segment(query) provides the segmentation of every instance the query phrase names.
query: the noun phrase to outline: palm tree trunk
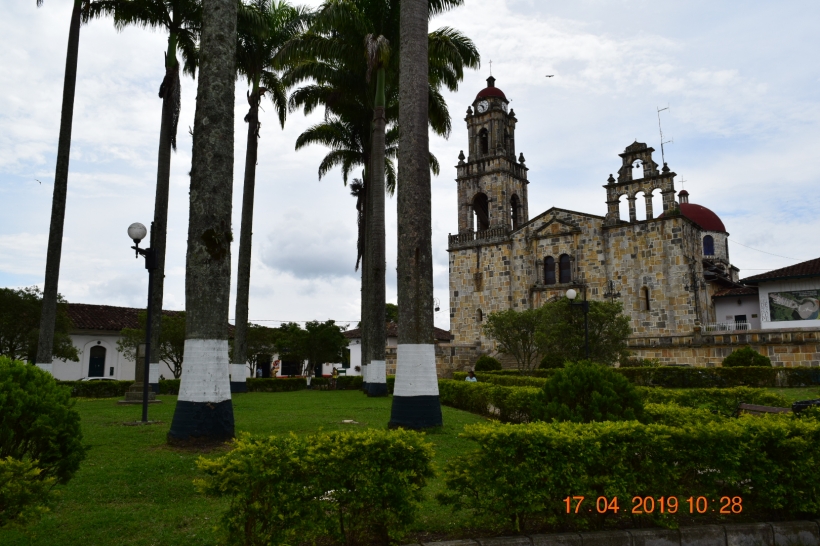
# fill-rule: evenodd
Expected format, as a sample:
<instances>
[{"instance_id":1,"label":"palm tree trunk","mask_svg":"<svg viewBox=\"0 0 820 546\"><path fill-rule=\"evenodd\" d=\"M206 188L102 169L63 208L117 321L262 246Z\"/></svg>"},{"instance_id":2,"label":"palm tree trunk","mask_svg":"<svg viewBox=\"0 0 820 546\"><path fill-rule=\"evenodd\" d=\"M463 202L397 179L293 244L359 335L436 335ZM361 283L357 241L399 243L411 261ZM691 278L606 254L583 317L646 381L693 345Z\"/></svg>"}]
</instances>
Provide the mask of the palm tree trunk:
<instances>
[{"instance_id":1,"label":"palm tree trunk","mask_svg":"<svg viewBox=\"0 0 820 546\"><path fill-rule=\"evenodd\" d=\"M369 338L367 334L370 328L369 305L370 290L369 243L369 223L371 218L370 177L369 165L366 161L363 176L364 210L362 231L363 239L362 245L363 251L361 259L361 323L360 327L361 339L361 371L363 380L362 389L364 393L368 393L368 375L367 356L369 352Z\"/></svg>"},{"instance_id":2,"label":"palm tree trunk","mask_svg":"<svg viewBox=\"0 0 820 546\"><path fill-rule=\"evenodd\" d=\"M75 94L82 0L75 0L71 18L67 51L60 127L51 214L40 327L36 360L37 366L51 373L52 371L54 334L57 306L58 286L67 192L74 99Z\"/></svg>"},{"instance_id":3,"label":"palm tree trunk","mask_svg":"<svg viewBox=\"0 0 820 546\"><path fill-rule=\"evenodd\" d=\"M384 107L385 100L384 91L385 69L381 68L377 73L376 105L373 120L370 186L371 217L368 223L370 258L368 269L370 273L370 292L368 313L370 322L368 331L363 334L368 336L368 396L387 396L385 351L386 335L385 306L385 270L386 266L385 249L385 122Z\"/></svg>"},{"instance_id":4,"label":"palm tree trunk","mask_svg":"<svg viewBox=\"0 0 820 546\"><path fill-rule=\"evenodd\" d=\"M166 248L171 158L172 150L175 146L176 124L179 113L180 88L179 65L176 59L175 37L171 36L169 40L169 51L166 57L166 74L160 89L160 96L163 100L158 155L158 161L153 228L155 232L152 245L155 250L156 269L153 273L152 314L152 331L149 381L154 392L158 392L160 360L160 341L164 287L164 272ZM135 386L139 383L141 388L142 367L138 361Z\"/></svg>"},{"instance_id":5,"label":"palm tree trunk","mask_svg":"<svg viewBox=\"0 0 820 546\"><path fill-rule=\"evenodd\" d=\"M246 374L249 290L252 239L253 212L259 129L258 116L260 96L258 87L255 86L252 94L248 95L250 108L245 120L248 124L241 225L238 260L237 293L235 308L235 325L233 358L231 368L231 392L247 392Z\"/></svg>"},{"instance_id":6,"label":"palm tree trunk","mask_svg":"<svg viewBox=\"0 0 820 546\"><path fill-rule=\"evenodd\" d=\"M234 436L234 420L229 381L228 322L231 264L231 224L234 151L234 107L237 4L236 0L203 0L201 56L193 139L186 274L186 337L180 391L168 437L169 443L209 443L226 441Z\"/></svg>"},{"instance_id":7,"label":"palm tree trunk","mask_svg":"<svg viewBox=\"0 0 820 546\"><path fill-rule=\"evenodd\" d=\"M431 231L431 195L429 161L428 118L428 2L424 0L403 0L400 9L401 36L400 46L399 124L401 128L398 154L399 168L397 185L398 241L398 303L399 313L396 381L389 426L419 429L442 425L433 337L433 287Z\"/></svg>"}]
</instances>

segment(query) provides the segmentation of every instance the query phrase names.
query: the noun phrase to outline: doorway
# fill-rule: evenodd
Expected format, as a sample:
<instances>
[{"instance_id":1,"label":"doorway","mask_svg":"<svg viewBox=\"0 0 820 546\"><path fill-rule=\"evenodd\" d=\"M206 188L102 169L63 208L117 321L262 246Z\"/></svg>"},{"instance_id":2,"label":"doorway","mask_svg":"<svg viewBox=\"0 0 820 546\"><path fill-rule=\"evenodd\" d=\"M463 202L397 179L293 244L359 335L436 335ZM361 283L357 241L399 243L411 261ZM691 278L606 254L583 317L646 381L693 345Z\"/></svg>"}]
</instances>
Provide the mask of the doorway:
<instances>
[{"instance_id":1,"label":"doorway","mask_svg":"<svg viewBox=\"0 0 820 546\"><path fill-rule=\"evenodd\" d=\"M90 352L88 377L104 377L106 350L104 347L98 345L91 348Z\"/></svg>"}]
</instances>

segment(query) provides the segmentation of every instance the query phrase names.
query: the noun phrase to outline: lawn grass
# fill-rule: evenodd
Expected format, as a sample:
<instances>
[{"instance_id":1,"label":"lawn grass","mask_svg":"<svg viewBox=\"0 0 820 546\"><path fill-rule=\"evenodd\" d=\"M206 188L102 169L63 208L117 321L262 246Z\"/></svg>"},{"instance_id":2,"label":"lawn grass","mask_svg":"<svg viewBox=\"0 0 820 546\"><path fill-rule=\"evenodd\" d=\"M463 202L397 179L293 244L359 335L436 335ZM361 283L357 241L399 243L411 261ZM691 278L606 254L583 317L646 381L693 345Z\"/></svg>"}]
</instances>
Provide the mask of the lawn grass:
<instances>
[{"instance_id":1,"label":"lawn grass","mask_svg":"<svg viewBox=\"0 0 820 546\"><path fill-rule=\"evenodd\" d=\"M203 545L218 544L213 527L227 505L226 501L205 498L195 491L191 481L201 475L194 464L199 456L216 457L225 449L203 454L168 448L165 443L176 400L176 396L158 396L164 403L150 406L149 418L163 423L150 426L123 426L124 422L140 419L141 406L117 406L114 399L78 399L76 407L81 414L84 443L89 447L88 456L71 482L60 489L61 498L51 513L24 531L0 531L0 543L5 546L30 545ZM368 398L358 391L299 391L284 393L248 393L234 397L236 430L258 434L307 434L318 431L348 430L352 427L385 428L390 416L391 398ZM481 421L482 417L450 408L443 407L444 426L427 437L435 446L436 464L440 469L450 457L473 448L469 442L458 437L464 425ZM415 529L429 538L468 532L469 522L466 516L456 516L436 503L432 496L442 487L435 479L426 490L427 496ZM341 424L344 419L356 420L358 425Z\"/></svg>"},{"instance_id":2,"label":"lawn grass","mask_svg":"<svg viewBox=\"0 0 820 546\"><path fill-rule=\"evenodd\" d=\"M768 388L767 390L779 395L785 397L790 404L800 400L805 400L820 399L820 388L816 387L795 387L793 388Z\"/></svg>"}]
</instances>

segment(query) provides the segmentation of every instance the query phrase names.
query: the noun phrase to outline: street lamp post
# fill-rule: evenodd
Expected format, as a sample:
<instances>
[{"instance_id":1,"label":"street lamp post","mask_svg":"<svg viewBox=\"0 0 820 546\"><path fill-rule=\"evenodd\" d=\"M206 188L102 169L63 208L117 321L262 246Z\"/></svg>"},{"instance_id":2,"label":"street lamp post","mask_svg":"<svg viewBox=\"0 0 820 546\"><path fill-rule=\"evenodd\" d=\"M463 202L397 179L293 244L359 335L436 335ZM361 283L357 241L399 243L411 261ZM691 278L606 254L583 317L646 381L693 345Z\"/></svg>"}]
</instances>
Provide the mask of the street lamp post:
<instances>
[{"instance_id":1,"label":"street lamp post","mask_svg":"<svg viewBox=\"0 0 820 546\"><path fill-rule=\"evenodd\" d=\"M587 361L590 358L589 341L588 316L589 312L589 302L586 298L586 287L584 287L584 301L576 303L574 301L577 296L577 292L573 289L569 289L566 293L567 298L570 300L570 305L574 306L578 306L582 308L584 315L585 341L585 354Z\"/></svg>"},{"instance_id":2,"label":"street lamp post","mask_svg":"<svg viewBox=\"0 0 820 546\"><path fill-rule=\"evenodd\" d=\"M145 260L145 267L149 274L147 311L146 324L145 360L144 365L142 413L142 423L148 423L149 381L150 357L151 354L152 310L153 273L156 268L156 258L152 243L150 248L140 248L139 244L145 238L147 231L144 225L140 223L132 223L128 229L128 235L134 242L136 246L130 247L135 250L135 257L142 255ZM152 221L151 237L153 241L154 230Z\"/></svg>"}]
</instances>

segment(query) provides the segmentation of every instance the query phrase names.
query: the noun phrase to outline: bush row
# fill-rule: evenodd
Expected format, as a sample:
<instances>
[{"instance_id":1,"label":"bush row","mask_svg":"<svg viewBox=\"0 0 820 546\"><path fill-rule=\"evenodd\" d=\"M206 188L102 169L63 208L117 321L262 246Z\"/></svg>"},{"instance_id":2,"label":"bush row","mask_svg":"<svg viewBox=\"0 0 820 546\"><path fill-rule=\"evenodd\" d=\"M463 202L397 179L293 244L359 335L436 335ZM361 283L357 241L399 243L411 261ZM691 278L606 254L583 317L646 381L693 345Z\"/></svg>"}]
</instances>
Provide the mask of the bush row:
<instances>
[{"instance_id":1,"label":"bush row","mask_svg":"<svg viewBox=\"0 0 820 546\"><path fill-rule=\"evenodd\" d=\"M532 421L540 414L545 401L542 389L531 387L510 387L485 383L471 383L455 380L439 380L440 400L442 404L492 418L509 423L524 423ZM726 416L735 414L738 404L745 403L779 407L789 407L788 401L783 397L765 390L746 387L738 387L723 389L696 389L674 390L655 388L638 387L637 392L645 404L673 404L680 407L700 409Z\"/></svg>"},{"instance_id":2,"label":"bush row","mask_svg":"<svg viewBox=\"0 0 820 546\"><path fill-rule=\"evenodd\" d=\"M688 499L692 498L692 513L728 510L732 518L742 509L743 517L760 520L816 517L820 512L820 477L816 447L820 441L820 422L813 420L744 417L677 427L628 421L583 424L569 423L535 423L526 425L478 424L467 427L463 436L475 442L476 449L452 459L445 468L445 487L438 500L459 509L473 510L475 520L485 522L502 531L529 531L568 525L577 529L624 525L631 527L661 526L674 527L692 518ZM582 506L576 511L578 497L584 497Z\"/></svg>"},{"instance_id":3,"label":"bush row","mask_svg":"<svg viewBox=\"0 0 820 546\"><path fill-rule=\"evenodd\" d=\"M638 386L655 386L671 388L720 388L741 386L758 387L800 387L820 385L820 367L795 367L789 368L741 367L692 368L668 366L666 367L614 368L617 372L622 374ZM490 371L476 374L480 381L491 381L497 384L509 385L538 386L538 378L550 378L557 370L532 370L524 374L517 370ZM453 378L463 380L466 376L465 372L455 372Z\"/></svg>"},{"instance_id":4,"label":"bush row","mask_svg":"<svg viewBox=\"0 0 820 546\"><path fill-rule=\"evenodd\" d=\"M433 450L420 433L400 430L393 431L370 429L356 432L334 432L302 437L294 435L262 438L245 435L235 441L232 451L217 459L199 459L198 464L208 477L195 482L200 491L215 497L230 497L230 506L220 519L228 544L256 545L310 543L317 539L331 537L345 544L391 543L401 538L406 528L414 521L424 484L433 474Z\"/></svg>"},{"instance_id":5,"label":"bush row","mask_svg":"<svg viewBox=\"0 0 820 546\"><path fill-rule=\"evenodd\" d=\"M100 381L57 381L57 384L61 386L70 387L71 397L103 398L110 397L122 397L135 381L114 381L102 380Z\"/></svg>"}]
</instances>

